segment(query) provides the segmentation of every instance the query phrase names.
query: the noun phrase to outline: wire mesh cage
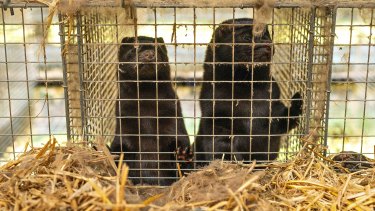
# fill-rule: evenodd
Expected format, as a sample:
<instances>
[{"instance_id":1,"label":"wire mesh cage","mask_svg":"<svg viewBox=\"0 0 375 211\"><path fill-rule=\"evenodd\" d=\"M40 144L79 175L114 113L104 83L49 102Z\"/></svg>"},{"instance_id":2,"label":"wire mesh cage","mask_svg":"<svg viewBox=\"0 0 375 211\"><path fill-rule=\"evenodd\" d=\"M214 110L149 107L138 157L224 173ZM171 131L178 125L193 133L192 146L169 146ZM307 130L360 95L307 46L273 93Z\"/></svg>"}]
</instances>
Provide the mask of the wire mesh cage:
<instances>
[{"instance_id":1,"label":"wire mesh cage","mask_svg":"<svg viewBox=\"0 0 375 211\"><path fill-rule=\"evenodd\" d=\"M55 30L47 37L45 37L45 19L49 14L48 10L45 6L37 5L30 5L30 9L13 5L13 7L1 7L0 70L0 139L1 163L11 159L15 159L16 155L22 152L26 143L30 143L33 146L39 146L45 143L46 139L53 134L62 141L66 141L66 126L64 89L61 87L62 81L62 62L60 54L60 39L58 35L58 30L59 26L56 18L54 18L50 28ZM44 46L39 45L44 38L46 38ZM58 112L51 108L57 108Z\"/></svg>"},{"instance_id":2,"label":"wire mesh cage","mask_svg":"<svg viewBox=\"0 0 375 211\"><path fill-rule=\"evenodd\" d=\"M74 139L84 136L91 140L95 139L97 135L105 136L113 134L114 123L111 119L115 118L115 101L117 94L116 78L117 64L117 46L113 44L116 43L118 38L118 29L116 25L116 17L109 17L107 14L105 17L92 13L77 18L76 29L71 35L69 25L65 26L63 36L68 37L69 47L67 47L66 58L67 82L68 90L69 111L70 125L70 135Z\"/></svg>"},{"instance_id":3,"label":"wire mesh cage","mask_svg":"<svg viewBox=\"0 0 375 211\"><path fill-rule=\"evenodd\" d=\"M211 7L193 8L188 6L164 5L145 7L141 5L126 8L86 9L84 13L78 14L74 20L74 33L68 34L70 25L65 26L65 39L73 49L73 63L68 61L71 54L66 56L68 88L74 87L75 92L70 91L69 101L70 135L87 141L94 140L99 136L110 142L120 142L112 145L112 151L125 153L125 161L134 163L131 169L145 173L130 173L130 176L143 178L147 183L154 183L146 177L178 177L176 170L172 174L152 173L166 171L177 166L163 166L163 162L174 163L179 160L172 155L177 151L188 146L186 135L192 143L200 137L206 138L204 145L214 145L215 139L223 138L232 144L229 148L204 150L197 144L193 144L189 150L195 152L194 169L210 160L220 158L223 153L235 155L225 159L250 161L252 154L256 160L271 161L277 157L281 160L285 160L296 154L301 146L299 139L310 132L311 128L315 129L316 141L322 141L325 127L324 116L326 97L326 81L329 71L332 11L324 9L309 9L287 6L272 10L270 14L272 22L267 27L272 41L268 46L272 51L272 60L266 62L268 74L264 79L249 79L246 75L242 80L232 76L222 79L204 78L205 65L213 63L215 67L220 68L221 63L226 61L205 60L206 49L215 45L215 40L209 42L218 27L241 27L247 24L252 27L256 12L251 4L242 8L230 7ZM216 129L204 133L199 128L203 126L202 120L209 122L215 118L219 119L212 122L220 126L220 119L232 120L227 126L228 131L220 133ZM261 61L252 60L234 61L230 57L227 65L231 73L236 63L251 63L247 70L254 78L263 73L251 72L264 65ZM154 61L144 60L143 51L148 45L153 52L165 53L168 58ZM202 113L202 107L214 102L219 110L229 102L228 112L221 114L211 106L215 117ZM210 94L216 90L204 88L204 84L218 84L216 91L228 96L221 98L219 94L214 100L203 97L203 91ZM304 102L300 106L301 111L292 113L289 108L295 102L292 96L299 92ZM126 47L137 49L133 56L138 55L138 60L124 60L121 49ZM142 71L149 61L155 67L149 67L156 75L154 79L147 78ZM286 120L298 117L299 124L288 129L289 121L283 121L278 118ZM229 136L242 139L244 146L234 149L235 141ZM254 124L263 124L262 128L248 125L251 119L257 119ZM237 106L250 111L245 116L236 108ZM259 115L256 111L264 106L270 108ZM255 97L254 92L266 92L271 94ZM248 132L239 132L235 127L247 127ZM136 76L132 77L126 69L134 68ZM251 40L241 44L252 47L255 41ZM170 76L163 78L162 71L167 68ZM246 98L233 94L239 92L249 94ZM271 110L284 109L286 113L276 113ZM254 143L264 141L263 146L250 144L255 139ZM282 148L279 153L279 141L284 138ZM232 46L238 45L233 40L225 44ZM266 85L258 89L259 80ZM283 122L276 126L270 126L276 121ZM121 40L125 37L134 38L130 41ZM264 157L256 156L262 152L266 152ZM165 52L156 49L165 47ZM272 97L272 86L276 93ZM246 20L237 24L236 20ZM242 87L241 83L251 84ZM248 54L255 54L253 49ZM297 116L288 118L289 114ZM225 89L219 88L224 84Z\"/></svg>"},{"instance_id":4,"label":"wire mesh cage","mask_svg":"<svg viewBox=\"0 0 375 211\"><path fill-rule=\"evenodd\" d=\"M329 153L351 150L353 144L357 146L356 151L371 156L373 145L372 89L373 15L373 6L369 3L365 12L355 6L311 5L278 2L272 7L264 9L252 1L230 2L226 1L215 3L203 1L193 5L187 1L133 1L129 2L111 1L81 1L76 8L69 9L69 4L60 6L62 13L55 17L52 25L61 34L52 34L44 47L42 59L36 61L42 65L42 79L35 77L26 67L34 63L26 57L31 49L26 47L37 43L28 41L25 31L18 41L9 40L7 27L39 26L40 38L45 37L44 18L47 9L41 6L19 5L14 2L6 7L20 9L22 18L13 23L7 19L11 14L2 6L2 56L0 64L5 70L0 75L1 106L7 108L0 118L7 121L2 143L12 144L19 135L15 126L23 127L33 144L35 136L48 137L56 133L54 121L65 122L62 140L93 143L99 140L109 144L113 155L123 154L125 162L130 166L130 178L136 183L167 185L179 177L179 169L185 171L197 169L215 159L246 162L256 159L260 163L276 160L285 161L291 159L303 146L302 139L331 146ZM12 60L9 45L16 44L24 45L25 58L15 63L26 66L11 68ZM58 97L51 96L49 88L52 82L63 83L65 93ZM23 18L30 6L40 19L26 23ZM48 119L48 130L40 134L32 128L44 119ZM29 90L35 90L34 86L45 89L44 99L31 97ZM31 109L34 102L43 102L42 113L46 112L46 117ZM61 46L62 58L48 53L49 47ZM64 105L64 109L49 108L51 101L63 100L59 105ZM50 72L58 66L59 79L51 79ZM27 83L26 89L12 87L17 82ZM16 73L15 69L26 69L26 73L18 72L20 79L12 78ZM261 27L264 19L268 19L266 27ZM14 154L17 150L13 147L9 152ZM15 106L22 111L15 114ZM19 100L23 105L12 105ZM26 123L14 123L20 119ZM12 94L15 89L21 94ZM260 28L260 34L253 35Z\"/></svg>"},{"instance_id":5,"label":"wire mesh cage","mask_svg":"<svg viewBox=\"0 0 375 211\"><path fill-rule=\"evenodd\" d=\"M335 26L334 30L336 35L333 47L332 73L331 75L329 109L329 117L328 130L326 134L327 138L327 144L330 148L331 152L344 151L352 151L362 153L367 156L374 157L374 147L373 118L374 98L373 94L374 78L374 37L373 33L375 20L373 7L360 9L355 7L343 7L337 9L336 14Z\"/></svg>"}]
</instances>

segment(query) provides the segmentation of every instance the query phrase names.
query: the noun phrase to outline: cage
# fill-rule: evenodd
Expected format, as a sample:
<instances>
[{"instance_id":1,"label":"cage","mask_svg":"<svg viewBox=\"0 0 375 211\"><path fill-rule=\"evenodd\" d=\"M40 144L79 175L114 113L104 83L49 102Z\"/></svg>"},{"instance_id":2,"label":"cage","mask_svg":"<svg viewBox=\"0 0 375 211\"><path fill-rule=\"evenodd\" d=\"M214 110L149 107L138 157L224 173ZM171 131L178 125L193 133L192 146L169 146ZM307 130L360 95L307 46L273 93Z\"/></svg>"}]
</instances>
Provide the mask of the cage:
<instances>
[{"instance_id":1,"label":"cage","mask_svg":"<svg viewBox=\"0 0 375 211\"><path fill-rule=\"evenodd\" d=\"M51 33L45 37L46 17L48 17L48 8L40 4L31 4L26 7L23 5L10 3L7 8L5 2L1 2L2 6L1 13L1 44L0 63L1 68L0 75L0 87L1 91L0 108L0 127L1 161L3 163L10 159L14 159L20 151L20 145L24 145L28 143L35 147L46 142L46 138L53 134L63 141L66 140L66 126L64 90L61 86L63 82L62 77L62 66L60 52L60 39L58 35L58 24L55 17L54 23L51 27ZM46 44L41 47L41 41L46 37Z\"/></svg>"},{"instance_id":2,"label":"cage","mask_svg":"<svg viewBox=\"0 0 375 211\"><path fill-rule=\"evenodd\" d=\"M303 145L302 139L329 146L328 154L343 151L356 151L372 158L374 141L372 108L373 64L373 3L369 2L362 5L348 3L336 4L332 3L288 2L222 1L218 2L198 1L92 1L80 1L73 5L61 0L57 7L61 13L47 16L47 8L43 4L18 1L2 2L2 41L0 88L3 93L0 102L4 112L0 118L5 120L8 132L2 132L1 142L13 147L2 146L1 151L14 157L21 151L16 146L24 146L25 140L39 144L56 134L63 141L94 143L99 140L110 144L116 140L120 142L113 154L123 153L126 162L132 163L130 179L164 186L166 180L174 181L179 175L177 169L194 170L214 159L248 162L255 158L261 163L275 160L286 161L294 156ZM268 33L261 30L260 38L255 36L249 41L237 42L236 33L242 34L241 27L268 29L269 41L260 39ZM255 59L257 45L267 46L271 50L272 60ZM153 79L142 79L142 65L152 65L156 75ZM216 60L215 52L223 53L217 46L227 46L231 49L223 52L230 57L228 61ZM229 41L216 41L218 30L226 27L229 32ZM235 76L238 65L245 69L253 78L244 80ZM133 66L136 73L133 79L122 78L124 67ZM134 60L124 60L120 50L128 47L132 49ZM272 77L264 78L260 81L255 79L260 74L253 71L265 67ZM241 46L248 46L248 58L235 60ZM229 77L223 79L214 75L222 66L228 67ZM154 60L142 61L143 47L154 53ZM159 79L159 70L167 67L170 73L167 78ZM194 158L190 164L178 166L180 156L186 159ZM292 110L298 99L302 100L299 113ZM196 139L204 139L209 148L198 146ZM132 87L133 94L124 95L124 85ZM48 35L45 24L48 20L52 22ZM214 58L207 59L207 51L210 47ZM146 92L142 86L148 83L154 83ZM65 91L56 91L49 88L57 85ZM124 37L137 37L130 42L124 42ZM202 132L202 121L206 121L206 132ZM210 78L204 75L211 70L215 73ZM34 34L27 32L29 27L34 27ZM45 38L45 42L40 51L39 44ZM127 144L132 146L132 150L124 150ZM163 53L167 56L167 60L160 58ZM266 84L264 88L259 88L259 83ZM152 38L146 42L142 36ZM10 51L12 44L18 49ZM245 98L237 93L249 94ZM298 121L297 125L291 127L293 121ZM42 52L37 58L35 51ZM209 98L201 93L212 94ZM293 99L297 92L301 96ZM33 18L25 18L30 13ZM39 92L39 97L31 94ZM277 108L285 111L277 113ZM168 131L163 127L168 123ZM20 68L26 72L17 72Z\"/></svg>"},{"instance_id":3,"label":"cage","mask_svg":"<svg viewBox=\"0 0 375 211\"><path fill-rule=\"evenodd\" d=\"M230 7L212 7L208 5L198 8L193 8L189 5L172 5L156 4L152 9L140 2L127 6L123 9L113 8L110 13L117 15L107 16L108 11L89 10L74 19L75 31L71 34L64 30L65 38L71 36L69 47L73 46L73 57L67 56L67 87L78 91L69 94L70 135L75 139L94 141L99 136L111 142L120 130L116 130L116 117L118 127L131 127L130 125L139 124L137 129L125 135L138 137L133 142L141 148L143 137L151 136L145 132L141 132L141 120L145 119L150 122L154 119L184 119L188 135L178 129L168 135L158 131L151 135L158 146L164 141L159 136L167 135L179 137L187 135L192 143L199 137L219 138L226 136L245 137L249 143L252 139L265 138L266 151L272 152L270 147L272 135L279 138L280 134L261 135L254 129L254 134L234 134L233 129L235 125L232 121L231 132L215 135L213 130L207 134L203 134L198 131L201 120L209 116L203 117L200 104L211 99L199 98L203 83L215 83L215 80L204 79L205 53L215 29L226 19L257 18L253 3L238 9L235 4ZM276 80L281 91L281 98L274 100L290 106L292 95L299 91L304 99L303 107L304 115L300 115L300 125L289 133L283 131L284 144L279 155L279 159L285 161L296 153L301 146L298 139L315 129L314 140L322 142L325 129L324 111L326 99L326 88L329 69L331 36L330 31L331 11L324 9L309 9L286 6L269 11L271 22L268 27L273 41L271 47L274 52L271 71L274 78L267 79L270 85L272 80ZM142 99L141 79L128 82L120 76L121 72L116 69L125 62L118 63L117 56L123 37L139 37L144 36L164 39L164 43L155 43L166 46L172 81L155 80L156 86L151 87L156 96L145 95L151 99ZM156 106L166 101L175 99L174 95L178 95L183 114L181 117L177 112L164 116L157 116L164 110ZM195 153L194 169L198 168L200 164L209 160L198 156L206 155L216 158L224 152L197 149L197 145L193 144L192 149ZM159 171L167 171L169 167L161 167L163 162L171 162L172 158L151 157L147 152L139 152L144 158L133 162L149 163L159 159L159 164L152 167ZM121 83L134 83L137 97L122 99L117 91L121 90ZM116 100L121 102L125 100L138 102L134 105L126 104L130 107L138 109L137 121L131 118L132 112L123 111L116 113L115 109L123 109L121 103L117 104ZM142 102L153 99L158 112L140 116L142 108L156 109L142 106ZM248 119L252 117L238 117L232 115L238 101L251 102L252 96L248 99L233 99L233 93L229 92L232 96L230 110L233 119ZM162 83L172 83L175 93L158 99L158 95L163 96L158 90L166 89ZM239 150L229 159L233 160L244 154L254 154L254 158L259 152L248 148ZM167 153L160 148L153 148L153 152L174 154L174 150L171 147ZM260 100L261 104L267 101L266 106L271 106L272 100L270 96ZM273 119L269 114L263 114L259 119ZM143 178L149 182L147 176L129 174L130 176ZM271 123L266 121L265 126L270 134ZM142 171L142 165L135 165L133 169ZM69 59L78 59L78 63L70 64ZM235 84L234 79L230 76L228 84ZM179 127L177 121L168 127ZM160 130L159 120L153 126ZM228 99L215 99L218 104ZM177 177L176 172L164 177ZM118 147L116 151L122 152L127 151ZM268 155L263 161L272 161ZM179 143L175 142L175 148L179 148ZM159 173L158 178L165 179ZM166 108L174 110L174 106ZM72 72L80 73L74 76ZM223 118L218 113L217 118ZM142 46L141 40L137 45ZM179 105L175 104L176 111ZM118 120L123 118L127 121Z\"/></svg>"}]
</instances>

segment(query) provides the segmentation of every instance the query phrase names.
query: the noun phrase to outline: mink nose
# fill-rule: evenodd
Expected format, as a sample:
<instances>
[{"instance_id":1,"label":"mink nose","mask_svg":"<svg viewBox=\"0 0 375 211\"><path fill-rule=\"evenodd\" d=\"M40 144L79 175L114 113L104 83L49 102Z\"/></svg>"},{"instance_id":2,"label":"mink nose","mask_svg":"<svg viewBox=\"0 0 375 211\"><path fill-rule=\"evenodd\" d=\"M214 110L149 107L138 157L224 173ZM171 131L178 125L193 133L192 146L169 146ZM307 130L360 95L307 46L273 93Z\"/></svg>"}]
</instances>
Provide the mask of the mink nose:
<instances>
[{"instance_id":1,"label":"mink nose","mask_svg":"<svg viewBox=\"0 0 375 211\"><path fill-rule=\"evenodd\" d=\"M142 52L140 56L140 59L144 61L154 61L155 59L155 54L154 50L146 50Z\"/></svg>"}]
</instances>

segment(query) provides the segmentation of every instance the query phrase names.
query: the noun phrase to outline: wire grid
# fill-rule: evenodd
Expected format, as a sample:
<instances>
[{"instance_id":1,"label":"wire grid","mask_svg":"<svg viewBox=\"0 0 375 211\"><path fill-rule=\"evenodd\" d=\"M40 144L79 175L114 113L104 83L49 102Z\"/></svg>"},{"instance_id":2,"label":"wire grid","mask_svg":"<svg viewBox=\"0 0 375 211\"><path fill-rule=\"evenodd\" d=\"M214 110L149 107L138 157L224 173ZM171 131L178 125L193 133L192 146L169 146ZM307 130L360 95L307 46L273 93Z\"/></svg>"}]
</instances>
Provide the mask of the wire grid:
<instances>
[{"instance_id":1,"label":"wire grid","mask_svg":"<svg viewBox=\"0 0 375 211\"><path fill-rule=\"evenodd\" d=\"M313 50L311 53L310 58L312 62L312 72L309 78L311 91L309 94L312 100L309 106L310 114L309 119L310 117L309 127L310 131L308 131L314 140L325 141L324 137L327 129L326 118L328 117L326 114L326 103L329 99L327 92L329 85L329 80L331 68L332 50L333 37L332 28L334 24L333 18L335 15L334 9L328 8L315 8L315 16L311 17L315 19L313 28L314 32L313 39L310 40ZM325 142L321 142L319 143L326 144Z\"/></svg>"},{"instance_id":2,"label":"wire grid","mask_svg":"<svg viewBox=\"0 0 375 211\"><path fill-rule=\"evenodd\" d=\"M343 151L349 151L361 153L371 158L374 158L375 132L374 134L375 119L374 121L375 114L373 110L375 97L374 81L375 62L374 58L375 49L374 45L375 41L374 32L375 14L374 8L343 8L337 8L336 22L334 30L336 35L333 46L332 73L331 79L328 123L327 142L329 149L329 153L337 153Z\"/></svg>"},{"instance_id":3,"label":"wire grid","mask_svg":"<svg viewBox=\"0 0 375 211\"><path fill-rule=\"evenodd\" d=\"M62 69L60 52L60 40L58 34L58 23L57 19L53 19L49 35L44 46L40 44L45 32L44 20L48 15L48 9L41 6L37 6L32 8L24 8L12 7L7 9L1 8L0 41L0 149L1 155L0 162L3 163L10 159L14 159L17 155L25 150L26 143L35 147L39 147L47 141L53 135L61 142L66 141L66 120L64 110L64 92L62 86Z\"/></svg>"},{"instance_id":4,"label":"wire grid","mask_svg":"<svg viewBox=\"0 0 375 211\"><path fill-rule=\"evenodd\" d=\"M183 114L181 117L177 115L166 117L155 116L151 117L140 116L128 117L129 124L133 124L131 118L137 120L134 124L141 126L142 119L158 119L156 126L156 134L126 134L130 136L137 136L139 145L142 136L155 136L159 147L160 136L183 136L187 134L159 134L159 122L164 118L174 118L176 129L178 120L183 118L191 143L196 139L201 115L199 96L201 87L203 72L204 55L214 29L223 21L231 18L254 17L254 10L250 8L178 8L172 7L135 8L129 17L129 8L110 13L92 9L96 12L85 12L76 17L75 30L69 43L68 53L65 58L67 72L70 130L70 134L73 140L81 140L92 141L103 136L107 142L111 142L116 135L126 135L116 133L116 119L115 108L121 83L118 79L118 61L117 56L118 48L122 38L136 36L162 37L168 53L172 81L156 81L156 94L161 83L171 83L180 102ZM318 9L303 9L295 7L284 7L272 10L272 22L268 27L271 34L275 51L272 61L272 73L281 90L281 101L289 107L292 95L298 91L302 94L304 103L299 126L288 134L284 134L284 143L279 153L279 160L287 160L296 153L301 146L299 138L308 133L310 128L317 127L322 131L325 126L323 121L325 104L316 103L314 97L322 97L321 102L326 102L326 83L321 83L319 75L323 72L329 72L329 50L331 13L325 13ZM159 157L155 160L132 160L136 162L158 162L154 170L163 171L159 164L165 162L176 162L172 160L164 160ZM141 157L148 154L173 154L173 151L162 153L158 147L154 152L138 152ZM68 37L68 26L64 25L64 36L66 42ZM320 109L321 115L320 119L313 118L317 109ZM156 99L157 107L161 102L176 99ZM138 110L141 101L154 99L141 99L137 98ZM314 47L314 42L319 43L320 47ZM137 69L143 63L137 62ZM322 135L315 141L322 141ZM141 166L131 170L140 170ZM119 127L126 127L126 124ZM142 81L132 81L138 83Z\"/></svg>"},{"instance_id":5,"label":"wire grid","mask_svg":"<svg viewBox=\"0 0 375 211\"><path fill-rule=\"evenodd\" d=\"M87 131L86 135L90 136L110 134L114 132L107 129L114 128L114 122L109 118L113 119L115 108L113 99L117 98L116 76L117 64L115 63L117 60L117 45L107 45L117 41L117 30L116 26L106 26L106 24L111 23L116 20L116 17L112 18L108 17L103 18L97 15L90 16L82 16L83 54L84 65L83 70L83 84L84 90L93 90L94 92L88 91L84 92L85 106L93 109L86 109L85 117L87 122ZM93 27L94 23L99 25L97 27Z\"/></svg>"},{"instance_id":6,"label":"wire grid","mask_svg":"<svg viewBox=\"0 0 375 211\"><path fill-rule=\"evenodd\" d=\"M221 21L235 17L241 17L241 10L237 8L210 8L210 13L202 8L177 8L173 7L153 8L136 8L138 22L133 26L135 10L129 15L129 8L114 9L113 13L104 12L93 7L93 13L85 12L76 19L73 32L68 39L68 25L61 25L62 39L60 44L57 33L58 22L55 17L52 26L52 32L43 49L39 51L40 41L44 35L44 21L47 16L46 8L31 4L27 8L11 7L6 10L2 7L0 67L0 141L1 163L10 158L14 159L28 141L35 146L42 144L52 135L60 136L60 141L66 140L66 134L74 140L94 140L100 135L110 142L115 135L115 103L118 96L117 65L117 54L119 43L124 36L146 35L163 37L167 46L171 68L172 82L184 112L183 116L191 141L195 139L200 118L199 95L201 86L204 51L209 41L200 32L205 31L209 39L213 30ZM336 9L326 8L301 9L296 7L282 7L274 10L270 27L275 53L273 58L272 73L281 87L283 103L289 104L288 100L297 90L303 90L305 112L301 117L301 124L297 129L285 136L287 140L279 155L279 159L286 160L301 148L297 138L316 129L313 134L317 141L324 141L330 148L330 153L351 150L373 156L374 130L375 120L373 111L374 63L374 13L373 8L340 8ZM63 76L58 47L66 42L70 44L63 62L65 70ZM62 94L55 96L52 88L62 83L62 76L66 87L65 99ZM248 7L243 17L253 17L253 11ZM212 23L203 22L206 17L211 17ZM65 103L67 113L61 112ZM65 115L69 126L65 128ZM41 52L38 58L35 52ZM61 16L60 21L66 18Z\"/></svg>"},{"instance_id":7,"label":"wire grid","mask_svg":"<svg viewBox=\"0 0 375 211\"><path fill-rule=\"evenodd\" d=\"M275 35L273 36L275 45L275 55L273 59L274 64L272 72L277 82L279 82L282 95L281 96L285 104L290 105L290 101L289 100L294 93L298 91L305 92L304 101L305 110L308 110L307 106L312 99L307 97L308 78L308 74L311 70L311 66L309 67L308 59L309 51L309 40L312 39L309 33L310 29L310 18L312 15L312 11L298 8L286 8L284 9L274 10L273 32L275 30ZM284 141L285 155L280 155L285 157L286 160L300 149L300 143L299 138L306 134L305 130L308 128L308 119L307 115L302 115L300 121L301 123L294 133L289 134Z\"/></svg>"},{"instance_id":8,"label":"wire grid","mask_svg":"<svg viewBox=\"0 0 375 211\"><path fill-rule=\"evenodd\" d=\"M99 8L86 9L85 15L78 15L74 23L74 30L70 31L69 25L62 25L64 41L66 47L65 66L67 74L68 94L69 123L70 127L68 133L72 140L77 141L87 141L91 142L99 137L104 139L105 143L113 140L115 125L115 104L118 93L117 82L117 57L119 33L124 33L120 23L128 18L122 16L125 12L118 17L116 8L113 9L109 8L103 10ZM67 21L67 17L60 15L62 21Z\"/></svg>"}]
</instances>

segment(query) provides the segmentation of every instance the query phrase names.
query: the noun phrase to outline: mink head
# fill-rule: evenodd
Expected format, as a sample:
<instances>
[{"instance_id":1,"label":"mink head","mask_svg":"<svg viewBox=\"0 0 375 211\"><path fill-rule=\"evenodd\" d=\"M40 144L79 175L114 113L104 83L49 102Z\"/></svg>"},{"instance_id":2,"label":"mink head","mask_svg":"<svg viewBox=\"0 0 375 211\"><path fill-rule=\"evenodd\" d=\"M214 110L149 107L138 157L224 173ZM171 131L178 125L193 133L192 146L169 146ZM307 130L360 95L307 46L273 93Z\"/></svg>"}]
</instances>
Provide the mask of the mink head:
<instances>
[{"instance_id":1,"label":"mink head","mask_svg":"<svg viewBox=\"0 0 375 211\"><path fill-rule=\"evenodd\" d=\"M119 62L120 80L151 80L170 79L170 70L168 62L167 50L165 46L163 38L154 38L142 36L136 37L127 37L123 38L119 51L118 58Z\"/></svg>"}]
</instances>

